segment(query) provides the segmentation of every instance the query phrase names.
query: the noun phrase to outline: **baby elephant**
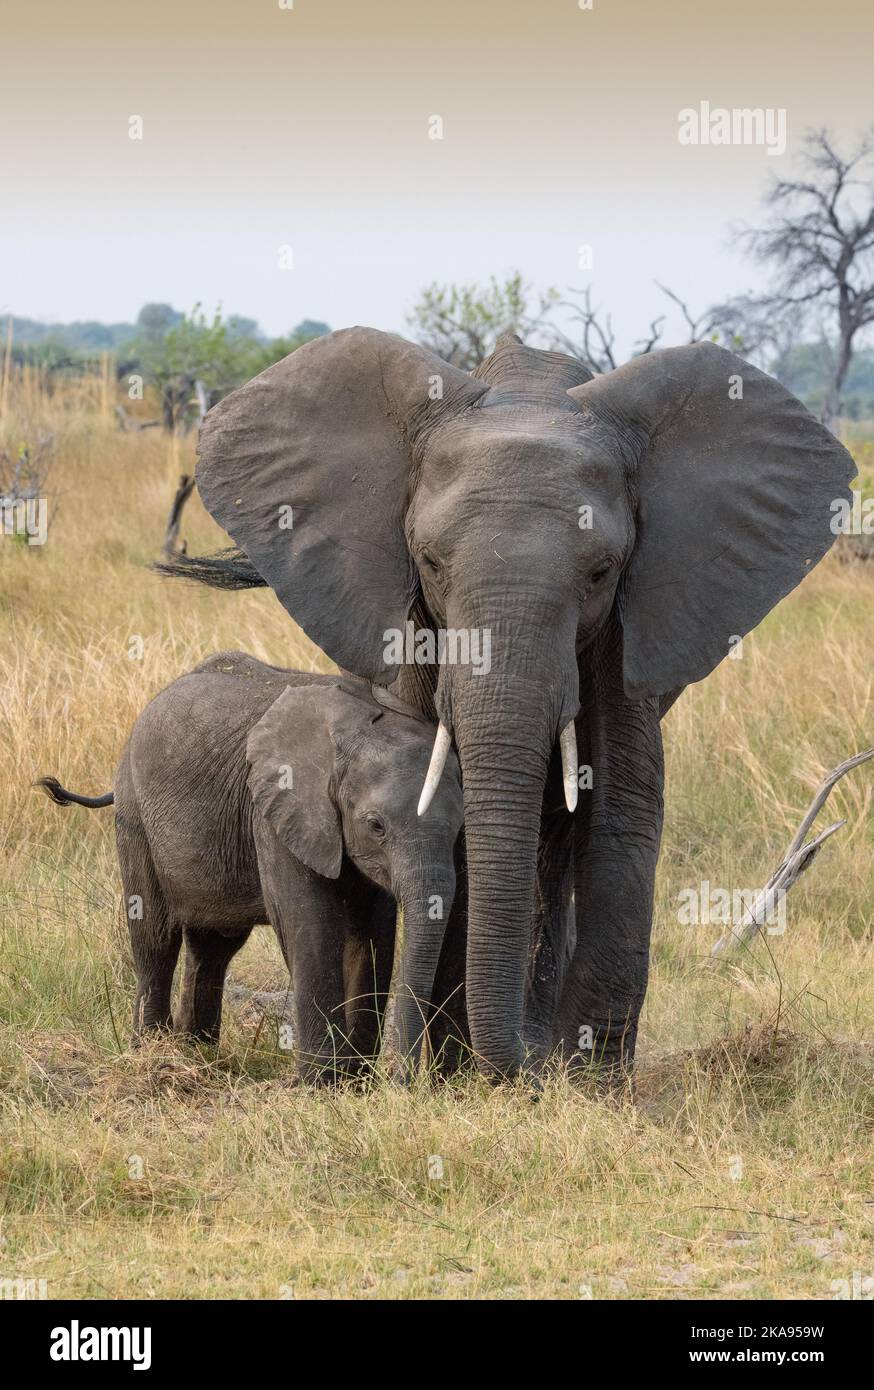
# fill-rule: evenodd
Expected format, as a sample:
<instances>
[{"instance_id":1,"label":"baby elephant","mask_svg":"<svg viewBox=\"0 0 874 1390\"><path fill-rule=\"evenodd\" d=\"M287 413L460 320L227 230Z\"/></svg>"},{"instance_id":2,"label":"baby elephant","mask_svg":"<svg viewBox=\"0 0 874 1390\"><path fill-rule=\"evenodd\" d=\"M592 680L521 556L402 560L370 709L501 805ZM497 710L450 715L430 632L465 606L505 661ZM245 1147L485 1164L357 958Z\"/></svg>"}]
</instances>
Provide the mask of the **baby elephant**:
<instances>
[{"instance_id":1,"label":"baby elephant","mask_svg":"<svg viewBox=\"0 0 874 1390\"><path fill-rule=\"evenodd\" d=\"M225 970L256 924L269 922L275 928L292 978L297 1056L305 1078L313 1080L360 1072L377 1054L392 971L397 900L404 912L404 946L396 995L397 1047L409 1067L416 1064L455 884L454 845L463 819L459 767L452 751L427 815L417 817L417 801L428 771L435 728L386 691L354 677L316 675L270 667L243 653L222 653L175 681L152 701L137 721L123 754L113 792L99 798L78 797L47 777L39 784L60 804L106 805L114 800L117 842L136 973L134 1035L168 1026L202 1040L218 1041ZM171 986L183 936L187 948L184 981L175 1019L171 1020Z\"/></svg>"}]
</instances>

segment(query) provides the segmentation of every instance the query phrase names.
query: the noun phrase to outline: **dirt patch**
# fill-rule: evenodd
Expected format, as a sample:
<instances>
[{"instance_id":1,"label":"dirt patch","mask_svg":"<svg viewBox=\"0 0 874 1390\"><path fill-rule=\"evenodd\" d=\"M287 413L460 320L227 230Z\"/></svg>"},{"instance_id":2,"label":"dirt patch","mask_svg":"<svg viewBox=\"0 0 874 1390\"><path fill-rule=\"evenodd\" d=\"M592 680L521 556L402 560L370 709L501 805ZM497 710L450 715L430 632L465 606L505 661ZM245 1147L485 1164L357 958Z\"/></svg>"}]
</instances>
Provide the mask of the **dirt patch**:
<instances>
[{"instance_id":1,"label":"dirt patch","mask_svg":"<svg viewBox=\"0 0 874 1390\"><path fill-rule=\"evenodd\" d=\"M664 1118L663 1110L685 1105L690 1079L694 1074L712 1084L732 1083L766 1103L770 1100L777 1104L784 1098L799 1067L829 1073L846 1072L850 1085L858 1085L861 1093L869 1093L874 1085L874 1044L809 1039L789 1030L775 1029L772 1024L748 1025L743 1030L698 1047L672 1053L658 1060L652 1059L635 1073L633 1090L636 1102L655 1119Z\"/></svg>"}]
</instances>

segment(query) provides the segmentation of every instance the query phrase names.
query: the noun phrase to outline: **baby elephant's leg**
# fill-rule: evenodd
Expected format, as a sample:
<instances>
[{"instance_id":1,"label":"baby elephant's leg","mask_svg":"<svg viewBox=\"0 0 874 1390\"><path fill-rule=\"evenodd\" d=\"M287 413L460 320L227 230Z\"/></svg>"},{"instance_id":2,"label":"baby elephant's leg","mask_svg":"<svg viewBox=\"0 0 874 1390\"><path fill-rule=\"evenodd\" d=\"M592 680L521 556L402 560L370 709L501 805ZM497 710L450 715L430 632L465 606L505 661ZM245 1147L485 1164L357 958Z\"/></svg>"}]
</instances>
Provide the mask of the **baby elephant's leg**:
<instances>
[{"instance_id":1,"label":"baby elephant's leg","mask_svg":"<svg viewBox=\"0 0 874 1390\"><path fill-rule=\"evenodd\" d=\"M383 1037L384 1016L391 983L395 945L397 905L389 894L361 879L360 895L356 892L349 909L349 924L344 949L344 984L346 1027L353 1069L366 1074L379 1053Z\"/></svg>"},{"instance_id":2,"label":"baby elephant's leg","mask_svg":"<svg viewBox=\"0 0 874 1390\"><path fill-rule=\"evenodd\" d=\"M269 824L256 814L253 826L263 898L267 916L277 935L290 973L293 996L293 1041L298 1070L304 1080L316 1084L336 1079L345 1046L345 1019L343 1011L343 921L336 881L325 879L301 864L285 847Z\"/></svg>"},{"instance_id":3,"label":"baby elephant's leg","mask_svg":"<svg viewBox=\"0 0 874 1390\"><path fill-rule=\"evenodd\" d=\"M351 1061L344 1009L343 968L344 931L339 923L325 923L316 936L310 929L309 924L302 922L293 931L293 950L294 1040L297 1063L302 1079L313 1084L333 1083L349 1074Z\"/></svg>"},{"instance_id":4,"label":"baby elephant's leg","mask_svg":"<svg viewBox=\"0 0 874 1390\"><path fill-rule=\"evenodd\" d=\"M171 997L173 977L182 939L181 931L171 925L162 924L145 928L143 924L133 919L130 924L132 951L137 978L133 1017L133 1033L135 1042L148 1033L172 1028ZM144 912L150 910L145 905Z\"/></svg>"},{"instance_id":5,"label":"baby elephant's leg","mask_svg":"<svg viewBox=\"0 0 874 1390\"><path fill-rule=\"evenodd\" d=\"M229 962L247 941L252 928L231 935L208 929L185 928L185 967L182 994L174 1021L174 1031L208 1043L217 1043L219 1039L224 981Z\"/></svg>"},{"instance_id":6,"label":"baby elephant's leg","mask_svg":"<svg viewBox=\"0 0 874 1390\"><path fill-rule=\"evenodd\" d=\"M181 929L173 922L154 869L146 835L138 816L117 809L116 820L116 835L123 885L123 907L128 923L133 961L136 974L136 989L133 1013L133 1038L135 1043L148 1033L171 1028L171 995L174 972L182 940Z\"/></svg>"}]
</instances>

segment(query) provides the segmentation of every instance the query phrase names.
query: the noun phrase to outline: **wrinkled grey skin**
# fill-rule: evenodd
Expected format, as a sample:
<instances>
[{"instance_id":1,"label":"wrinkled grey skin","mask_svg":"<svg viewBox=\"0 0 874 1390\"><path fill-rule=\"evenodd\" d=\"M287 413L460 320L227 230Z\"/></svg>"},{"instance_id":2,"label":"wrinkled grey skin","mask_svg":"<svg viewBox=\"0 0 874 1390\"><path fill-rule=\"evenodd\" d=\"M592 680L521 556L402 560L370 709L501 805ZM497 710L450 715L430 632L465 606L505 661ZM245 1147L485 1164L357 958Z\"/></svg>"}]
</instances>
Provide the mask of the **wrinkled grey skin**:
<instances>
[{"instance_id":1,"label":"wrinkled grey skin","mask_svg":"<svg viewBox=\"0 0 874 1390\"><path fill-rule=\"evenodd\" d=\"M437 1001L465 996L471 1043L482 1069L495 1078L541 1062L554 1048L579 1067L599 1062L609 1074L631 1061L646 987L654 878L662 825L663 771L660 716L688 683L703 678L817 562L833 542L831 501L846 496L855 467L846 451L785 389L735 355L709 343L650 354L595 380L577 361L506 338L472 376L395 336L356 327L309 343L213 408L202 429L197 477L204 503L245 553L237 562L190 561L178 571L226 587L267 582L304 630L343 668L385 683L452 731L464 782L466 861L435 987ZM477 676L469 666L393 667L386 662L384 633L411 615L422 626L488 629L492 637L491 672ZM580 764L592 767L593 784L570 815L564 806L556 739L573 718ZM581 1030L592 1030L593 1048L580 1052ZM293 532L277 521L292 506Z\"/></svg>"},{"instance_id":2,"label":"wrinkled grey skin","mask_svg":"<svg viewBox=\"0 0 874 1390\"><path fill-rule=\"evenodd\" d=\"M135 1034L171 1026L171 984L183 936L187 950L184 980L174 1030L211 1042L219 1040L224 972L257 923L272 923L293 978L296 1048L301 1071L310 1080L361 1070L378 1052L394 957L396 901L404 908L405 937L395 1011L398 1053L411 1068L420 1055L424 1018L454 891L454 847L463 814L457 761L449 766L427 821L416 817L416 805L429 758L435 730L391 694L352 677L321 676L270 667L242 653L221 653L161 691L140 716L125 747L114 788L117 841L137 979L134 1019ZM54 799L71 800L71 795L47 779Z\"/></svg>"}]
</instances>

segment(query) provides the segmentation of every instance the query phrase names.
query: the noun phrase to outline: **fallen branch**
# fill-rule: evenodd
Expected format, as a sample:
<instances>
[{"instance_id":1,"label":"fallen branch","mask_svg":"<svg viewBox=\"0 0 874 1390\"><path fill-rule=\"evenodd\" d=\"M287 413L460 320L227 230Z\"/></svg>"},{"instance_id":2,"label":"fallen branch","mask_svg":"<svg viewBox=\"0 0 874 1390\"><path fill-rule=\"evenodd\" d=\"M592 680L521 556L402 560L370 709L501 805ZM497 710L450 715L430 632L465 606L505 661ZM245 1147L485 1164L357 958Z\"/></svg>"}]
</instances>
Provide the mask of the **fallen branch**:
<instances>
[{"instance_id":1,"label":"fallen branch","mask_svg":"<svg viewBox=\"0 0 874 1390\"><path fill-rule=\"evenodd\" d=\"M739 922L730 928L713 947L711 956L720 956L728 945L748 945L767 921L774 903L790 889L811 864L827 839L845 824L845 820L838 821L821 832L812 840L805 844L804 839L835 785L844 775L874 757L874 747L844 761L829 773L820 785L782 861L765 886L756 896Z\"/></svg>"},{"instance_id":2,"label":"fallen branch","mask_svg":"<svg viewBox=\"0 0 874 1390\"><path fill-rule=\"evenodd\" d=\"M142 420L127 413L120 404L116 404L114 408L119 427L124 432L131 432L140 431L160 426L162 422L158 419L150 419Z\"/></svg>"},{"instance_id":3,"label":"fallen branch","mask_svg":"<svg viewBox=\"0 0 874 1390\"><path fill-rule=\"evenodd\" d=\"M168 520L163 547L163 553L166 559L172 559L180 555L185 555L187 548L184 541L181 548L177 548L178 537L183 509L195 485L194 475L181 475Z\"/></svg>"}]
</instances>

